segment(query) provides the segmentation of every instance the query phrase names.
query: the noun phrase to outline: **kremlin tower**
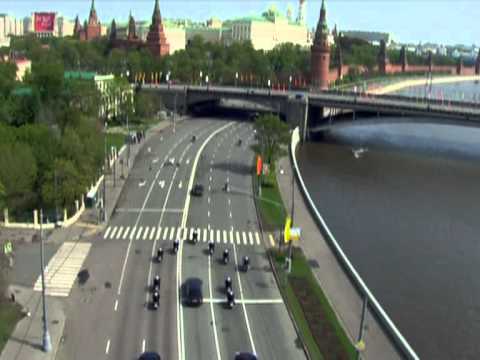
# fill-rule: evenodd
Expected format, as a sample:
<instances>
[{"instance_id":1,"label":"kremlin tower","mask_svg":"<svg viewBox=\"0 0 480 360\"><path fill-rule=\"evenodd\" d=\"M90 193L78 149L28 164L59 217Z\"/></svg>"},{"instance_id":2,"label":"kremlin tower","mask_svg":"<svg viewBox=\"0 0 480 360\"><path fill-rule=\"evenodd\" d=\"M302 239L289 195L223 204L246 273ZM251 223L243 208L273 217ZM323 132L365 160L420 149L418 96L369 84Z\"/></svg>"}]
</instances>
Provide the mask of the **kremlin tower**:
<instances>
[{"instance_id":1,"label":"kremlin tower","mask_svg":"<svg viewBox=\"0 0 480 360\"><path fill-rule=\"evenodd\" d=\"M324 0L322 0L320 15L316 30L314 41L311 50L311 84L314 89L321 90L328 88L329 64L330 62L330 46L328 42L328 29L326 21L326 12Z\"/></svg>"},{"instance_id":2,"label":"kremlin tower","mask_svg":"<svg viewBox=\"0 0 480 360\"><path fill-rule=\"evenodd\" d=\"M152 17L152 23L149 30L147 37L147 47L154 56L160 57L169 54L169 45L167 42L162 22L159 6L158 0L155 0L155 4L154 11Z\"/></svg>"}]
</instances>

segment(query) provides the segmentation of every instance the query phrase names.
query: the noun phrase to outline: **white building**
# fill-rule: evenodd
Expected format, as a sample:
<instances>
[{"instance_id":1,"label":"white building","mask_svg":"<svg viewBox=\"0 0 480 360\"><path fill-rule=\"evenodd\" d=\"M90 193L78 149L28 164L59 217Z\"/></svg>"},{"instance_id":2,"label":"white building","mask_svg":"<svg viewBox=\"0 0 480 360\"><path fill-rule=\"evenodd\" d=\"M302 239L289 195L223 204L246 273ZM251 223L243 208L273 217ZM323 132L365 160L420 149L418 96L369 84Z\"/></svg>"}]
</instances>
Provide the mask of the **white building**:
<instances>
[{"instance_id":1,"label":"white building","mask_svg":"<svg viewBox=\"0 0 480 360\"><path fill-rule=\"evenodd\" d=\"M23 35L23 20L18 20L14 17L6 14L0 14L0 46L9 46L10 42L10 35L17 36Z\"/></svg>"}]
</instances>

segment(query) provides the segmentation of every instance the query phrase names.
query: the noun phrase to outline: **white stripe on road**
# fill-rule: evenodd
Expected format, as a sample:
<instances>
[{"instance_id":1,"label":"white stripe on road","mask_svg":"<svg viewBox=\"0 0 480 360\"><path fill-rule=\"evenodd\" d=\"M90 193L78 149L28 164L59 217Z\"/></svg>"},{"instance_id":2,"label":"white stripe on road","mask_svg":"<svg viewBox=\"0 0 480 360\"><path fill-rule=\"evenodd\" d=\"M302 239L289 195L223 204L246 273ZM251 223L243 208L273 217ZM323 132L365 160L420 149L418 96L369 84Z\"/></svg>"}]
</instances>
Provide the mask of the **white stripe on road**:
<instances>
[{"instance_id":1,"label":"white stripe on road","mask_svg":"<svg viewBox=\"0 0 480 360\"><path fill-rule=\"evenodd\" d=\"M108 239L107 238L111 230L111 226L110 228L109 226L104 234L104 239Z\"/></svg>"},{"instance_id":2,"label":"white stripe on road","mask_svg":"<svg viewBox=\"0 0 480 360\"><path fill-rule=\"evenodd\" d=\"M146 345L146 341L147 340L143 339L142 344L142 353L146 352L145 351Z\"/></svg>"},{"instance_id":3,"label":"white stripe on road","mask_svg":"<svg viewBox=\"0 0 480 360\"><path fill-rule=\"evenodd\" d=\"M172 241L174 237L175 229L175 227L172 227L170 233L169 240Z\"/></svg>"},{"instance_id":4,"label":"white stripe on road","mask_svg":"<svg viewBox=\"0 0 480 360\"><path fill-rule=\"evenodd\" d=\"M180 189L182 189L183 184L182 181L180 181L178 187Z\"/></svg>"},{"instance_id":5,"label":"white stripe on road","mask_svg":"<svg viewBox=\"0 0 480 360\"><path fill-rule=\"evenodd\" d=\"M157 232L156 239L157 241L160 240L161 236L162 227L158 227Z\"/></svg>"},{"instance_id":6,"label":"white stripe on road","mask_svg":"<svg viewBox=\"0 0 480 360\"><path fill-rule=\"evenodd\" d=\"M118 298L115 302L114 309L115 313L117 311L118 307Z\"/></svg>"},{"instance_id":7,"label":"white stripe on road","mask_svg":"<svg viewBox=\"0 0 480 360\"><path fill-rule=\"evenodd\" d=\"M230 236L230 243L233 244L234 244L234 239L233 230L231 230L229 234Z\"/></svg>"},{"instance_id":8,"label":"white stripe on road","mask_svg":"<svg viewBox=\"0 0 480 360\"><path fill-rule=\"evenodd\" d=\"M139 240L141 236L143 229L143 227L140 227L138 232L137 233L136 240Z\"/></svg>"},{"instance_id":9,"label":"white stripe on road","mask_svg":"<svg viewBox=\"0 0 480 360\"><path fill-rule=\"evenodd\" d=\"M143 240L146 240L148 236L148 233L150 229L147 225L145 228L145 230L143 236Z\"/></svg>"},{"instance_id":10,"label":"white stripe on road","mask_svg":"<svg viewBox=\"0 0 480 360\"><path fill-rule=\"evenodd\" d=\"M204 228L203 235L203 242L207 242L207 230L208 229Z\"/></svg>"},{"instance_id":11,"label":"white stripe on road","mask_svg":"<svg viewBox=\"0 0 480 360\"><path fill-rule=\"evenodd\" d=\"M251 232L249 230L248 234L250 245L253 245L254 243L253 236Z\"/></svg>"},{"instance_id":12,"label":"white stripe on road","mask_svg":"<svg viewBox=\"0 0 480 360\"><path fill-rule=\"evenodd\" d=\"M275 247L275 242L274 238L272 234L269 234L269 236L270 242L272 247Z\"/></svg>"},{"instance_id":13,"label":"white stripe on road","mask_svg":"<svg viewBox=\"0 0 480 360\"><path fill-rule=\"evenodd\" d=\"M227 236L227 232L224 230L223 229L223 234L224 244L227 244L228 240Z\"/></svg>"},{"instance_id":14,"label":"white stripe on road","mask_svg":"<svg viewBox=\"0 0 480 360\"><path fill-rule=\"evenodd\" d=\"M134 238L135 233L137 228L136 227L135 225L132 229L132 232L130 234L130 240L133 240Z\"/></svg>"},{"instance_id":15,"label":"white stripe on road","mask_svg":"<svg viewBox=\"0 0 480 360\"><path fill-rule=\"evenodd\" d=\"M216 232L217 236L217 243L220 243L221 241L220 230L217 230L217 234Z\"/></svg>"},{"instance_id":16,"label":"white stripe on road","mask_svg":"<svg viewBox=\"0 0 480 360\"><path fill-rule=\"evenodd\" d=\"M164 230L163 235L163 239L164 241L167 240L168 228L169 227L165 227Z\"/></svg>"},{"instance_id":17,"label":"white stripe on road","mask_svg":"<svg viewBox=\"0 0 480 360\"><path fill-rule=\"evenodd\" d=\"M130 227L131 226L127 226L123 235L123 238L124 240L127 239L128 233L129 235Z\"/></svg>"},{"instance_id":18,"label":"white stripe on road","mask_svg":"<svg viewBox=\"0 0 480 360\"><path fill-rule=\"evenodd\" d=\"M120 226L117 234L117 238L120 239L124 228L123 226Z\"/></svg>"},{"instance_id":19,"label":"white stripe on road","mask_svg":"<svg viewBox=\"0 0 480 360\"><path fill-rule=\"evenodd\" d=\"M259 233L257 232L255 232L255 237L257 246L258 245L260 245L260 240Z\"/></svg>"},{"instance_id":20,"label":"white stripe on road","mask_svg":"<svg viewBox=\"0 0 480 360\"><path fill-rule=\"evenodd\" d=\"M109 354L110 344L110 338L107 342L105 352L107 354Z\"/></svg>"},{"instance_id":21,"label":"white stripe on road","mask_svg":"<svg viewBox=\"0 0 480 360\"><path fill-rule=\"evenodd\" d=\"M242 232L243 244L246 245L247 245L247 240L246 233L244 232Z\"/></svg>"},{"instance_id":22,"label":"white stripe on road","mask_svg":"<svg viewBox=\"0 0 480 360\"><path fill-rule=\"evenodd\" d=\"M114 225L113 230L111 233L110 238L113 239L115 238L115 235L118 229L116 225L115 227Z\"/></svg>"},{"instance_id":23,"label":"white stripe on road","mask_svg":"<svg viewBox=\"0 0 480 360\"><path fill-rule=\"evenodd\" d=\"M236 231L236 239L237 245L240 245L240 235L238 231Z\"/></svg>"}]
</instances>

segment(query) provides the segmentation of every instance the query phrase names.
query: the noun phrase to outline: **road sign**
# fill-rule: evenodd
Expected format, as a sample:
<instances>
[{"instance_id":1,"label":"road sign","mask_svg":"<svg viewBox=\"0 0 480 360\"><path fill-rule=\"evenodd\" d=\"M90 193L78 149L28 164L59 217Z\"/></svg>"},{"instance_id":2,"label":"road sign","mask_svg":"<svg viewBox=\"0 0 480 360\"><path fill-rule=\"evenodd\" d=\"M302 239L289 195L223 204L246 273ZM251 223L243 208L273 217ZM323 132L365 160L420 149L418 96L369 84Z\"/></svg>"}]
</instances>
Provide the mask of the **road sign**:
<instances>
[{"instance_id":1,"label":"road sign","mask_svg":"<svg viewBox=\"0 0 480 360\"><path fill-rule=\"evenodd\" d=\"M11 242L12 241L7 241L4 245L4 254L7 255L8 255L13 252L13 246Z\"/></svg>"}]
</instances>

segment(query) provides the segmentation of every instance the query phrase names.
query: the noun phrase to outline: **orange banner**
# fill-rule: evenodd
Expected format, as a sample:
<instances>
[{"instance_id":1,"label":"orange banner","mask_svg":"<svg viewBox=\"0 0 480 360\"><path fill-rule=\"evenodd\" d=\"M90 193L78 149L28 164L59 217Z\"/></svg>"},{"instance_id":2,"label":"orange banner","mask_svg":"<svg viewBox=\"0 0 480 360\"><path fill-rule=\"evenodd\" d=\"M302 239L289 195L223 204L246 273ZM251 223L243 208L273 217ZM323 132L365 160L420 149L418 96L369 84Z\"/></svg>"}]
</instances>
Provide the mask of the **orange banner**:
<instances>
[{"instance_id":1,"label":"orange banner","mask_svg":"<svg viewBox=\"0 0 480 360\"><path fill-rule=\"evenodd\" d=\"M263 168L262 159L260 155L257 155L257 161L256 168L257 176L260 176L262 172L262 166Z\"/></svg>"}]
</instances>

